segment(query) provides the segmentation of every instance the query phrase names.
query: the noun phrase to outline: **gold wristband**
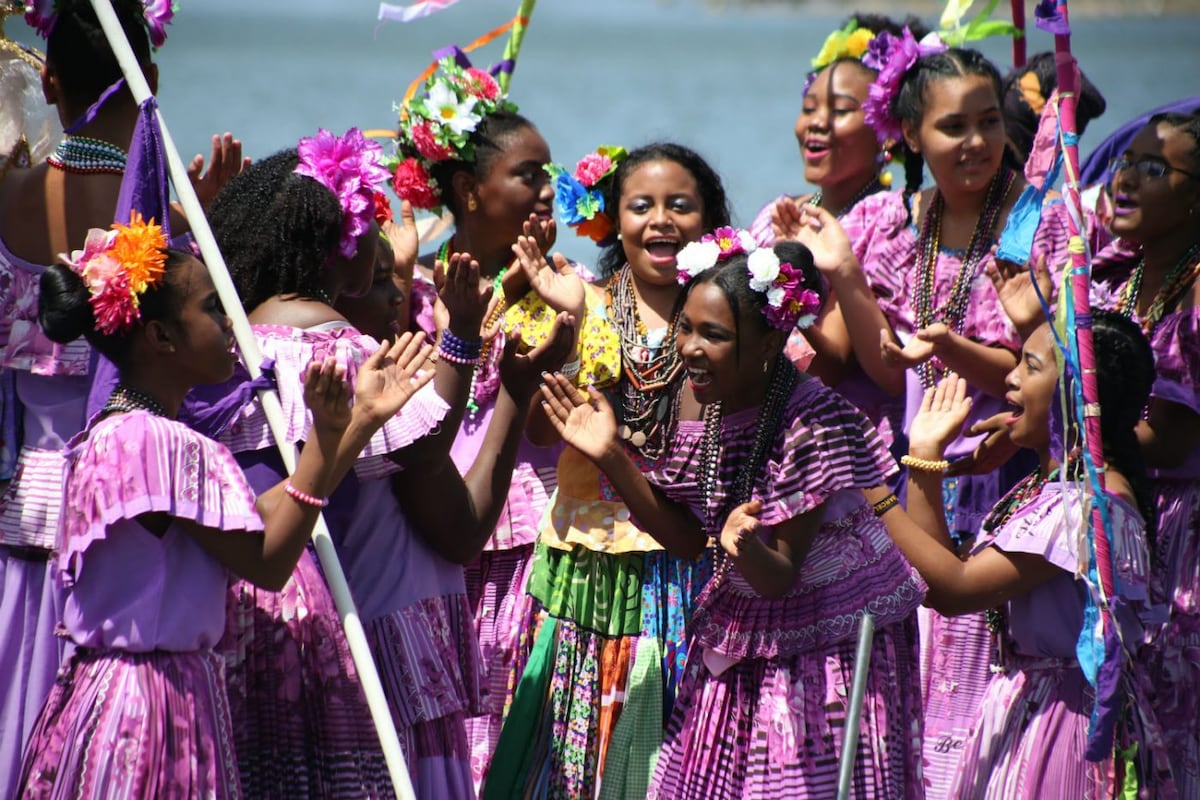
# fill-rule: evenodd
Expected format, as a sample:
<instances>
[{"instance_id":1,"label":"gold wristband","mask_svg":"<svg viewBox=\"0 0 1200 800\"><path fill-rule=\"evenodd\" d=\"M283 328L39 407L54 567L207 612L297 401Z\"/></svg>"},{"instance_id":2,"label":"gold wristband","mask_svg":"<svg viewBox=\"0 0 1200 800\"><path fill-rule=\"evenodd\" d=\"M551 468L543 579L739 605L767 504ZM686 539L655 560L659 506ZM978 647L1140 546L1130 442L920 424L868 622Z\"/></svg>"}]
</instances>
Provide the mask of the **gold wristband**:
<instances>
[{"instance_id":1,"label":"gold wristband","mask_svg":"<svg viewBox=\"0 0 1200 800\"><path fill-rule=\"evenodd\" d=\"M949 461L944 459L936 460L920 458L905 454L900 460L900 464L914 470L941 474L945 472L950 465Z\"/></svg>"},{"instance_id":2,"label":"gold wristband","mask_svg":"<svg viewBox=\"0 0 1200 800\"><path fill-rule=\"evenodd\" d=\"M881 517L892 508L898 505L899 502L897 497L894 493L890 493L885 497L873 504L873 510L876 517Z\"/></svg>"}]
</instances>

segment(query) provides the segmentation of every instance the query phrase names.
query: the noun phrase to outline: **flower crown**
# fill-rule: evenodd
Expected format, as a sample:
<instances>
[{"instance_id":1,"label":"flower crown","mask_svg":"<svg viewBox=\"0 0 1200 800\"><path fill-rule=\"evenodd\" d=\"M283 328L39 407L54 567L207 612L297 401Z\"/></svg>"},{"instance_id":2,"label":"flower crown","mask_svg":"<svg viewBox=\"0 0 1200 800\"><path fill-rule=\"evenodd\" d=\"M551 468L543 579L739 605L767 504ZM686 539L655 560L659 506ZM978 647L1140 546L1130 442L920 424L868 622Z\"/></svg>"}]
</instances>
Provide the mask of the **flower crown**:
<instances>
[{"instance_id":1,"label":"flower crown","mask_svg":"<svg viewBox=\"0 0 1200 800\"><path fill-rule=\"evenodd\" d=\"M438 60L436 69L424 84L424 90L401 106L397 141L398 163L394 169L393 188L398 196L409 201L415 208L434 209L442 204L440 188L431 176L432 165L447 160L474 161L475 155L470 135L485 117L500 110L516 111L516 106L507 101L495 79L487 71L459 64L453 56Z\"/></svg>"},{"instance_id":2,"label":"flower crown","mask_svg":"<svg viewBox=\"0 0 1200 800\"><path fill-rule=\"evenodd\" d=\"M147 28L152 46L156 49L162 46L166 39L166 27L171 21L179 6L172 0L142 0L143 10L143 20ZM48 38L53 29L58 17L57 6L60 0L25 0L24 7L26 21L44 38Z\"/></svg>"},{"instance_id":3,"label":"flower crown","mask_svg":"<svg viewBox=\"0 0 1200 800\"><path fill-rule=\"evenodd\" d=\"M826 39L816 57L813 58L811 63L813 70L819 71L835 61L846 58L861 59L867 51L870 42L875 38L875 34L867 28L859 28L857 20L852 19L842 29L832 32Z\"/></svg>"},{"instance_id":4,"label":"flower crown","mask_svg":"<svg viewBox=\"0 0 1200 800\"><path fill-rule=\"evenodd\" d=\"M869 68L877 71L877 78L869 89L869 95L863 106L865 122L873 128L880 143L901 141L903 135L900 121L892 115L890 106L899 91L903 78L915 63L922 57L943 52L948 49L937 33L930 33L918 43L909 28L905 27L899 37L885 30L871 40L861 62Z\"/></svg>"},{"instance_id":5,"label":"flower crown","mask_svg":"<svg viewBox=\"0 0 1200 800\"><path fill-rule=\"evenodd\" d=\"M298 146L299 164L294 170L295 174L312 178L327 188L337 197L343 212L343 224L338 253L348 260L356 254L357 238L367 231L376 212L375 189L389 178L389 172L381 165L382 149L380 145L365 138L358 128L350 128L344 136L338 137L321 128L316 137L302 138Z\"/></svg>"},{"instance_id":6,"label":"flower crown","mask_svg":"<svg viewBox=\"0 0 1200 800\"><path fill-rule=\"evenodd\" d=\"M573 174L559 164L548 164L545 168L554 181L556 205L563 223L575 229L577 235L586 236L600 246L607 246L615 241L615 227L612 219L605 211L605 197L617 168L627 155L625 148L612 146L601 146L578 161Z\"/></svg>"},{"instance_id":7,"label":"flower crown","mask_svg":"<svg viewBox=\"0 0 1200 800\"><path fill-rule=\"evenodd\" d=\"M83 250L73 251L69 257L63 257L74 272L81 277L89 293L97 330L106 335L127 332L141 319L139 295L161 283L164 273L168 241L160 226L152 218L146 223L139 212L132 211L129 225L114 223L109 231L96 228L89 230Z\"/></svg>"},{"instance_id":8,"label":"flower crown","mask_svg":"<svg viewBox=\"0 0 1200 800\"><path fill-rule=\"evenodd\" d=\"M805 329L813 325L822 302L818 293L805 287L803 272L787 262L782 262L771 248L759 248L749 231L723 227L682 248L677 255L677 281L683 286L698 275L737 254L746 254L749 288L766 295L766 304L763 310L764 317L771 326L782 330Z\"/></svg>"}]
</instances>

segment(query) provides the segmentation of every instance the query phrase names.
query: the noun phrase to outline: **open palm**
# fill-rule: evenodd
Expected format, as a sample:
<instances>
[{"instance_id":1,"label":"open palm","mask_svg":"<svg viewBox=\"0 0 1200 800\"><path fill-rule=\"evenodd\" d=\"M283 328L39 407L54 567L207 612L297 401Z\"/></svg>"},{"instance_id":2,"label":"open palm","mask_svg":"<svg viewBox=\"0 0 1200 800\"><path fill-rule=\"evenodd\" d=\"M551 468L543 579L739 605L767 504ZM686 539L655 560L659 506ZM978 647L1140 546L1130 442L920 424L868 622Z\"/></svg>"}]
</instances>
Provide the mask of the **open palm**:
<instances>
[{"instance_id":1,"label":"open palm","mask_svg":"<svg viewBox=\"0 0 1200 800\"><path fill-rule=\"evenodd\" d=\"M552 425L564 441L594 461L601 459L618 440L616 418L611 406L599 391L592 387L588 387L588 400L583 399L570 381L560 374L544 375L542 388L543 404Z\"/></svg>"}]
</instances>

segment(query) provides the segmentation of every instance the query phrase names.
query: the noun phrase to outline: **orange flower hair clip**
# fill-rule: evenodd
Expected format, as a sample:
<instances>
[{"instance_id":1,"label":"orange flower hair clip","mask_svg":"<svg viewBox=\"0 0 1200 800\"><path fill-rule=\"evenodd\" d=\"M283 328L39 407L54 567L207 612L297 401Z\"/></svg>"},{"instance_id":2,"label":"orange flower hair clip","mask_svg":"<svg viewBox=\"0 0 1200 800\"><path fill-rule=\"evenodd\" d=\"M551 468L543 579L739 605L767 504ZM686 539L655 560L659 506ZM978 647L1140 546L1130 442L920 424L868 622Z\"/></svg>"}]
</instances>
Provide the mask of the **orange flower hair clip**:
<instances>
[{"instance_id":1,"label":"orange flower hair clip","mask_svg":"<svg viewBox=\"0 0 1200 800\"><path fill-rule=\"evenodd\" d=\"M129 225L114 223L109 231L96 228L90 229L83 250L73 251L65 261L82 279L89 292L97 330L106 335L127 332L141 319L139 297L150 288L157 287L163 279L168 241L160 226L151 218L147 223L137 211L132 211Z\"/></svg>"}]
</instances>

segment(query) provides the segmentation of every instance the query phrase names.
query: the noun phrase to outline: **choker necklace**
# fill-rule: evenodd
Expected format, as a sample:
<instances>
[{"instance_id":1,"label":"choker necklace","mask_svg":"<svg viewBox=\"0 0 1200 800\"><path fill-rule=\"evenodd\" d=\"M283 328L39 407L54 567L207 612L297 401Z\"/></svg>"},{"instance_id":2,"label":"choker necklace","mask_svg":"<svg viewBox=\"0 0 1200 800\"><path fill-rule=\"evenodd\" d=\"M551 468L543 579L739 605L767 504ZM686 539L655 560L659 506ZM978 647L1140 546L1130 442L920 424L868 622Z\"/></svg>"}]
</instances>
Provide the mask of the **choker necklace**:
<instances>
[{"instance_id":1,"label":"choker necklace","mask_svg":"<svg viewBox=\"0 0 1200 800\"><path fill-rule=\"evenodd\" d=\"M136 410L141 410L164 418L168 416L162 405L154 398L138 389L121 384L116 387L101 410L102 415L113 412L128 412Z\"/></svg>"},{"instance_id":2,"label":"choker necklace","mask_svg":"<svg viewBox=\"0 0 1200 800\"><path fill-rule=\"evenodd\" d=\"M116 145L93 138L78 136L67 136L60 141L55 150L47 159L48 165L65 172L80 174L123 174L126 166L127 158L126 152Z\"/></svg>"},{"instance_id":3,"label":"choker necklace","mask_svg":"<svg viewBox=\"0 0 1200 800\"><path fill-rule=\"evenodd\" d=\"M1145 334L1149 337L1168 309L1174 305L1200 274L1200 262L1195 261L1200 254L1200 243L1192 245L1168 272L1161 287L1153 299L1141 326ZM1122 290L1117 305L1117 311L1130 319L1134 319L1137 301L1143 280L1145 268L1145 260L1143 256Z\"/></svg>"},{"instance_id":4,"label":"choker necklace","mask_svg":"<svg viewBox=\"0 0 1200 800\"><path fill-rule=\"evenodd\" d=\"M323 303L333 308L334 303L329 294L322 287L317 287L311 291L301 295L302 298L313 300Z\"/></svg>"},{"instance_id":5,"label":"choker necklace","mask_svg":"<svg viewBox=\"0 0 1200 800\"><path fill-rule=\"evenodd\" d=\"M839 219L851 211L854 207L859 202L868 196L884 189L881 183L878 176L876 176L845 205L841 212L835 215ZM819 189L808 200L807 205L818 207L822 207L823 195L823 191Z\"/></svg>"},{"instance_id":6,"label":"choker necklace","mask_svg":"<svg viewBox=\"0 0 1200 800\"><path fill-rule=\"evenodd\" d=\"M936 278L944 204L941 192L935 189L933 199L926 213L918 241L916 259L916 321L918 329L928 327L936 322L943 322L954 332L961 333L970 301L972 286L982 263L990 251L995 229L1005 200L1015 179L1013 173L1006 168L1002 168L989 183L983 209L977 222L948 297L942 305L935 310ZM917 370L923 387L930 388L936 384L939 372L930 359L917 366Z\"/></svg>"}]
</instances>

